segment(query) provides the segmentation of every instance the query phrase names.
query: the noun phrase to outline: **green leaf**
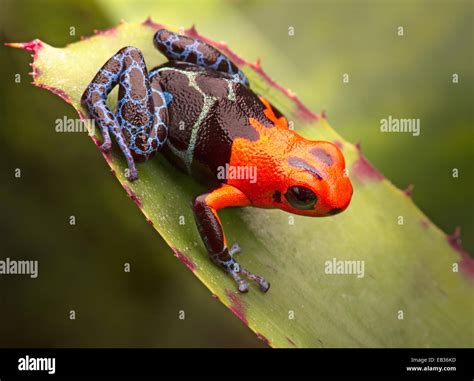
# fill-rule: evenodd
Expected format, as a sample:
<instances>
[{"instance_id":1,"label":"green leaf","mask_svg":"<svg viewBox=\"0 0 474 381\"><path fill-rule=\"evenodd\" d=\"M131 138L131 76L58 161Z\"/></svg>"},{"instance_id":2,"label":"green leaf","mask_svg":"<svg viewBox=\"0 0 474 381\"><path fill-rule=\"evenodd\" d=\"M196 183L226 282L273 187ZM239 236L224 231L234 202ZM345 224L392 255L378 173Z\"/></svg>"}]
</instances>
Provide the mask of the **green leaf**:
<instances>
[{"instance_id":1,"label":"green leaf","mask_svg":"<svg viewBox=\"0 0 474 381\"><path fill-rule=\"evenodd\" d=\"M221 210L220 216L230 242L238 241L243 250L238 259L242 265L267 278L273 287L264 295L254 286L248 294L240 295L230 278L210 262L196 228L190 206L192 197L207 190L190 178L177 170L161 156L138 166L140 179L132 184L124 178L125 161L116 147L104 157L119 181L146 217L182 261L222 303L228 307L263 340L273 347L427 347L473 346L474 342L472 325L474 262L461 247L459 233L447 237L414 205L408 193L397 189L370 164L357 147L346 141L330 127L324 115L317 115L306 109L293 94L271 80L258 63L250 64L230 51L226 46L207 40L229 55L246 73L255 92L264 95L286 115L297 131L307 138L334 141L342 148L354 187L353 200L348 210L339 215L323 219L294 216L278 210L264 210L249 208ZM140 24L125 23L63 48L54 48L38 40L8 45L33 51L34 57L33 72L34 84L56 93L75 108L84 120L86 114L80 104L80 98L85 88L103 63L123 46L134 46L142 50L149 69L165 61L152 45L152 35L161 26L148 20ZM364 276L327 274L327 267L334 261L364 261ZM109 98L111 107L115 107L117 95L116 88ZM204 39L192 28L183 32ZM101 136L92 136L95 141Z\"/></svg>"}]
</instances>

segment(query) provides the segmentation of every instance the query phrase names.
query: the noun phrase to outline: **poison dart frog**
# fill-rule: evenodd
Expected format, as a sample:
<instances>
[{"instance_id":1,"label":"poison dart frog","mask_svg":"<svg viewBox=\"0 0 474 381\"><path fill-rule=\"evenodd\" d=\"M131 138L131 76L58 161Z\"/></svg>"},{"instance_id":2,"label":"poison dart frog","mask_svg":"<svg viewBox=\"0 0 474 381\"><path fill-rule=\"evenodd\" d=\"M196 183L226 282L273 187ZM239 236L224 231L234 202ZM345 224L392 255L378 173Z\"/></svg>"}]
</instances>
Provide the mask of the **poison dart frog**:
<instances>
[{"instance_id":1,"label":"poison dart frog","mask_svg":"<svg viewBox=\"0 0 474 381\"><path fill-rule=\"evenodd\" d=\"M264 293L269 289L269 284L263 277L256 275L239 265L233 256L239 249L237 244L229 248L217 211L222 208L251 206L262 208L276 208L304 216L330 216L341 212L349 205L352 194L351 183L345 172L345 160L339 148L330 142L307 140L289 128L287 119L263 97L253 92L245 75L229 58L212 46L202 41L161 29L152 37L155 46L169 61L148 72L141 52L135 47L124 47L106 62L87 87L81 99L83 105L99 127L103 137L100 149L110 151L112 134L128 163L128 181L136 180L138 175L135 163L145 161L161 151L167 159L199 181L208 185L209 191L194 198L192 206L198 230L211 260L234 278L240 292L248 291L247 279L255 282ZM117 111L113 113L106 103L107 95L119 84ZM254 173L255 176L221 176L233 169L252 169L236 173Z\"/></svg>"}]
</instances>

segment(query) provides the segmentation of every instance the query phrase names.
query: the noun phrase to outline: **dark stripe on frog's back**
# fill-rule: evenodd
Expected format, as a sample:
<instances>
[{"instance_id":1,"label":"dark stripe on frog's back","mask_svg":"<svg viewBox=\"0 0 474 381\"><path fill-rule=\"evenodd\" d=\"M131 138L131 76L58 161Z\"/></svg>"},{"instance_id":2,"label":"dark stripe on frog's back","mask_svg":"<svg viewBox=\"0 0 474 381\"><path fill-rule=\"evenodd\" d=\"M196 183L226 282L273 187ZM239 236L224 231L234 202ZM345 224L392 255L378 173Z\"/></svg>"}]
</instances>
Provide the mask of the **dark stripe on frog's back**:
<instances>
[{"instance_id":1,"label":"dark stripe on frog's back","mask_svg":"<svg viewBox=\"0 0 474 381\"><path fill-rule=\"evenodd\" d=\"M250 124L248 118L253 117L269 128L273 126L263 113L264 106L255 94L244 85L237 83L232 83L235 100L229 98L229 75L190 64L174 62L170 62L160 67L170 67L182 70L199 73L194 80L204 94L217 98L213 104L199 126L191 167L191 174L199 180L203 180L207 182L224 182L216 181L217 169L230 161L232 143L236 137L241 137L253 141L258 140L259 134ZM204 105L204 98L196 89L190 86L188 78L183 74L176 71L160 71L160 82L164 91L170 92L173 96L168 108L170 118L169 125L169 142L179 150L186 150L189 145L193 127L200 115ZM169 147L165 146L164 154L171 158L180 167L185 169L181 160L177 159ZM184 129L180 130L179 125L180 121L184 121Z\"/></svg>"},{"instance_id":2,"label":"dark stripe on frog's back","mask_svg":"<svg viewBox=\"0 0 474 381\"><path fill-rule=\"evenodd\" d=\"M164 70L159 72L159 82L163 90L172 94L172 99L168 106L168 113L169 117L168 124L169 129L168 138L170 143L179 150L186 150L189 144L193 126L202 111L203 103L203 96L194 88L190 86L188 77L184 74L176 70ZM168 62L158 68L174 68L182 70L188 66L182 63Z\"/></svg>"}]
</instances>

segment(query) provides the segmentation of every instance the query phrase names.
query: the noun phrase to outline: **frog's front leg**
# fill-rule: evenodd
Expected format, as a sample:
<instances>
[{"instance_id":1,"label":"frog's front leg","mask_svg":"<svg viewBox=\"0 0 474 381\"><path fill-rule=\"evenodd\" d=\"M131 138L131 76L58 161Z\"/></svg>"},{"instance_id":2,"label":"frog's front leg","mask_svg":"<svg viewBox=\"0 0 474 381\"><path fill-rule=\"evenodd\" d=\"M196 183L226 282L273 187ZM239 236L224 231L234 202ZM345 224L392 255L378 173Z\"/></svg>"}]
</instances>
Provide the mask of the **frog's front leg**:
<instances>
[{"instance_id":1,"label":"frog's front leg","mask_svg":"<svg viewBox=\"0 0 474 381\"><path fill-rule=\"evenodd\" d=\"M217 71L232 75L236 80L247 86L250 84L247 78L243 73L228 57L212 46L202 41L186 36L175 33L165 29L161 29L156 32L154 38L155 47L171 61L181 61L196 64L200 66L213 69Z\"/></svg>"},{"instance_id":2,"label":"frog's front leg","mask_svg":"<svg viewBox=\"0 0 474 381\"><path fill-rule=\"evenodd\" d=\"M101 130L104 140L100 148L107 152L111 147L110 133L114 136L127 161L128 167L128 180L134 180L138 178L135 161L144 161L153 156L165 143L167 136L167 126L168 116L165 99L159 83L155 81L151 90L150 81L142 54L139 50L133 47L125 47L117 52L114 56L105 63L85 90L81 102L86 108ZM118 83L119 87L119 97L116 114L111 111L106 102L107 96Z\"/></svg>"},{"instance_id":3,"label":"frog's front leg","mask_svg":"<svg viewBox=\"0 0 474 381\"><path fill-rule=\"evenodd\" d=\"M242 274L257 283L262 291L265 292L269 289L269 283L263 278L253 274L238 264L232 255L240 249L234 245L229 251L227 245L227 241L219 218L216 212L220 209L231 206L247 206L251 204L246 196L238 189L229 185L223 185L210 193L206 193L196 197L193 203L193 208L197 226L212 261L221 267L232 276L237 283L240 292L248 292L248 284L240 275Z\"/></svg>"}]
</instances>

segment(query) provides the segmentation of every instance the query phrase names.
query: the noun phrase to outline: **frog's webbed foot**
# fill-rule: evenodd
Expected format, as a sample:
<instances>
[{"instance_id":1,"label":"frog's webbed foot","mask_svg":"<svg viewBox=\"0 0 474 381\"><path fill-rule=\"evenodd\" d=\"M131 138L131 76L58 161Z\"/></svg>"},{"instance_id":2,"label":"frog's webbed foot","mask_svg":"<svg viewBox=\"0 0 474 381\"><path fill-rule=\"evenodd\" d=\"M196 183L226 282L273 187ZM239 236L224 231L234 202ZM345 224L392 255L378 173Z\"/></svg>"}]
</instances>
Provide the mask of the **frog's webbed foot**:
<instances>
[{"instance_id":1,"label":"frog's webbed foot","mask_svg":"<svg viewBox=\"0 0 474 381\"><path fill-rule=\"evenodd\" d=\"M249 288L247 281L242 276L254 282L259 286L261 291L266 292L270 286L268 282L262 277L254 274L241 266L232 256L240 251L240 247L236 242L228 249L221 223L217 215L217 210L229 206L244 206L249 205L249 201L245 195L239 190L229 185L222 185L221 187L211 192L196 197L193 204L193 208L198 229L205 244L211 260L226 271L234 280L237 283L239 292L247 292Z\"/></svg>"}]
</instances>

